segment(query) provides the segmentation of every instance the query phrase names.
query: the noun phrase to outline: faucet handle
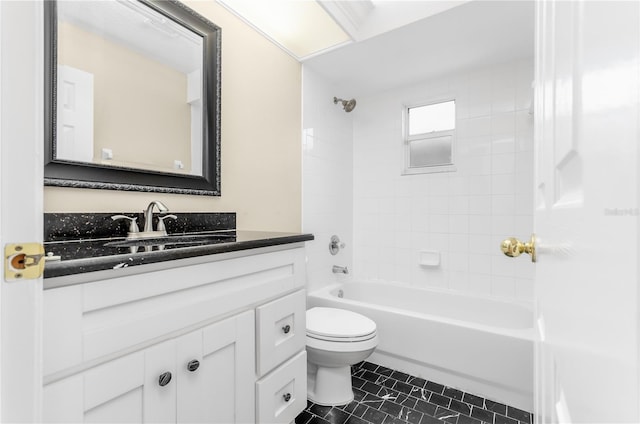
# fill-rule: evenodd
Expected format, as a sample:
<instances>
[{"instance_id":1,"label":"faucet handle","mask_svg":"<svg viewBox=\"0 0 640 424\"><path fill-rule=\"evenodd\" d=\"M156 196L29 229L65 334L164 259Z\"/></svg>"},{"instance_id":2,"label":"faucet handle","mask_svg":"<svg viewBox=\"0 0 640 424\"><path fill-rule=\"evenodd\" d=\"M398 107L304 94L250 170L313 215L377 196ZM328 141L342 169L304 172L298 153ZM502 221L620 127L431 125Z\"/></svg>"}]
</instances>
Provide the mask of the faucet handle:
<instances>
[{"instance_id":1,"label":"faucet handle","mask_svg":"<svg viewBox=\"0 0 640 424\"><path fill-rule=\"evenodd\" d=\"M170 215L158 216L158 222L157 226L156 231L164 231L166 234L166 228L164 223L164 219L170 218L173 219L177 219L177 216L172 214L168 214Z\"/></svg>"},{"instance_id":2,"label":"faucet handle","mask_svg":"<svg viewBox=\"0 0 640 424\"><path fill-rule=\"evenodd\" d=\"M126 219L130 220L129 228L129 232L130 234L137 233L139 232L139 228L137 224L137 217L130 217L123 215L113 215L115 216L111 216L111 219L115 221L121 219Z\"/></svg>"},{"instance_id":3,"label":"faucet handle","mask_svg":"<svg viewBox=\"0 0 640 424\"><path fill-rule=\"evenodd\" d=\"M329 249L329 250L332 255L336 255L339 251L340 249L345 247L345 243L341 241L337 235L333 235L330 240Z\"/></svg>"}]
</instances>

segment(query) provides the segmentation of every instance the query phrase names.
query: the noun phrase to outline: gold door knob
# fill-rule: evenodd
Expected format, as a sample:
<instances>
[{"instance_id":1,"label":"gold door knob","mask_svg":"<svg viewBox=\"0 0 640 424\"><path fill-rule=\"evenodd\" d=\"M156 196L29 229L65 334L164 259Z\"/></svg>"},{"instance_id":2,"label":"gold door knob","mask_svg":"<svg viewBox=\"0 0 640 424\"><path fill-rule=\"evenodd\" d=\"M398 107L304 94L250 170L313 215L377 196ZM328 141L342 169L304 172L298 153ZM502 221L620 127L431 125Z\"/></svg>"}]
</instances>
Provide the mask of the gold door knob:
<instances>
[{"instance_id":1,"label":"gold door knob","mask_svg":"<svg viewBox=\"0 0 640 424\"><path fill-rule=\"evenodd\" d=\"M536 262L536 245L535 247L536 239L535 234L532 234L530 239L528 243L523 243L515 238L508 238L501 242L501 249L504 254L510 257L516 257L524 253L531 255L532 262Z\"/></svg>"}]
</instances>

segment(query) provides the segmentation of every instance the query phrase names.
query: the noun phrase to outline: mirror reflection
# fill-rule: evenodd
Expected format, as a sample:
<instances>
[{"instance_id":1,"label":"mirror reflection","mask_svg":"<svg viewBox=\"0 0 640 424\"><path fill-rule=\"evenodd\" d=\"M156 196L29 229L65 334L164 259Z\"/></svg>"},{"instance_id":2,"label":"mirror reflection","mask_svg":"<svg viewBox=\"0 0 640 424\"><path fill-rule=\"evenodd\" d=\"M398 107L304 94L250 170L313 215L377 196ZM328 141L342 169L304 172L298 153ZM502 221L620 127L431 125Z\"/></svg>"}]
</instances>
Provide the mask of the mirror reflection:
<instances>
[{"instance_id":1,"label":"mirror reflection","mask_svg":"<svg viewBox=\"0 0 640 424\"><path fill-rule=\"evenodd\" d=\"M57 33L57 98L55 159L59 160L118 167L202 176L203 156L203 37L179 24L141 2L126 1L59 1Z\"/></svg>"}]
</instances>

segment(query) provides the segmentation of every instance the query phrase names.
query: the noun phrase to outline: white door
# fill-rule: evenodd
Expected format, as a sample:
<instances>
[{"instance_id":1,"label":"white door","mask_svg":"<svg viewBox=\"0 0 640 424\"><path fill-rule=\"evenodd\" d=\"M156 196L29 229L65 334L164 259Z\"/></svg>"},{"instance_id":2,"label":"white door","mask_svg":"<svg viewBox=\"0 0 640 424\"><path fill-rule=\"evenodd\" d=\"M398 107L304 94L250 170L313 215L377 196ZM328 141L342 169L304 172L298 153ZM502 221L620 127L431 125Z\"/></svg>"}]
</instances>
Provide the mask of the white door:
<instances>
[{"instance_id":1,"label":"white door","mask_svg":"<svg viewBox=\"0 0 640 424\"><path fill-rule=\"evenodd\" d=\"M0 226L0 246L3 252L6 243L42 242L43 203L42 199L43 129L43 79L42 2L10 2L0 1ZM8 282L4 278L4 261L0 263L0 422L40 422L42 381L41 358L41 319L42 279Z\"/></svg>"},{"instance_id":2,"label":"white door","mask_svg":"<svg viewBox=\"0 0 640 424\"><path fill-rule=\"evenodd\" d=\"M56 158L82 162L92 162L94 155L93 101L94 95L94 78L93 74L66 65L58 65L57 70L57 108L58 114L56 140Z\"/></svg>"},{"instance_id":3,"label":"white door","mask_svg":"<svg viewBox=\"0 0 640 424\"><path fill-rule=\"evenodd\" d=\"M536 190L535 231L539 237L539 251L535 285L537 326L541 339L536 348L536 417L538 422L595 422L599 423L640 422L638 395L638 260L638 175L639 155L640 3L609 1L542 1L537 3L535 136L536 140Z\"/></svg>"}]
</instances>

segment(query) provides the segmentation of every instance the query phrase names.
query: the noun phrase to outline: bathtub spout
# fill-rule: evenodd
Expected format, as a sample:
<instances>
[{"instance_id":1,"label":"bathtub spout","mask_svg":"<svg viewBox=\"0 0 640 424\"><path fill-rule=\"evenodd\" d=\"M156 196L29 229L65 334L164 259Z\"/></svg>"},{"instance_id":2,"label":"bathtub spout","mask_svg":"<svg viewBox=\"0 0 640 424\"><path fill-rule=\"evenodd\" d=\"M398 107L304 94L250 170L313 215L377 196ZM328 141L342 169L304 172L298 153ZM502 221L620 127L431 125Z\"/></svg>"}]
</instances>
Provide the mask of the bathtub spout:
<instances>
[{"instance_id":1,"label":"bathtub spout","mask_svg":"<svg viewBox=\"0 0 640 424\"><path fill-rule=\"evenodd\" d=\"M343 267L335 265L334 265L332 269L332 272L335 273L339 273L348 274L349 272L347 266Z\"/></svg>"}]
</instances>

